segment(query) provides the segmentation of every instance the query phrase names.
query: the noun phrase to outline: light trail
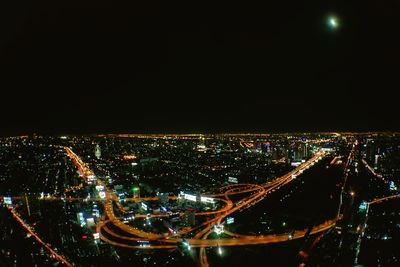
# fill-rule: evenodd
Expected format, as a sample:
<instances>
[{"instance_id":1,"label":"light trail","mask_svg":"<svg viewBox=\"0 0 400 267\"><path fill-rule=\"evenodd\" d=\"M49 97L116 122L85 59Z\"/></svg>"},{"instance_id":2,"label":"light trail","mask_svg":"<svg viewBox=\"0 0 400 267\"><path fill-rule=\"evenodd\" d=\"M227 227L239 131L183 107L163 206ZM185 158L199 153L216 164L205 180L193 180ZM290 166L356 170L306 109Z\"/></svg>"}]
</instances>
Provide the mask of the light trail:
<instances>
[{"instance_id":1,"label":"light trail","mask_svg":"<svg viewBox=\"0 0 400 267\"><path fill-rule=\"evenodd\" d=\"M375 199L368 202L369 205L374 204L382 203L382 202L391 200L395 199L400 198L400 194L396 194L396 195L389 196Z\"/></svg>"},{"instance_id":2,"label":"light trail","mask_svg":"<svg viewBox=\"0 0 400 267\"><path fill-rule=\"evenodd\" d=\"M275 243L284 242L296 239L302 238L307 234L308 229L303 229L301 230L297 230L294 232L290 232L278 234L260 235L259 236L253 235L241 235L241 237L235 238L212 239L198 238L193 238L185 239L191 247L196 247L200 248L202 247L235 246L254 245ZM329 229L335 225L337 220L335 219L327 221L321 224L314 227L313 228L310 234L315 234L320 233ZM133 237L129 237L118 234L105 227L104 226L100 228L109 230L105 230L107 233L119 239L130 241L144 240ZM163 239L165 240L158 240L161 242L167 242L176 243L175 248L178 243L183 241L183 239L173 239L169 240ZM113 245L116 245L120 244L124 247L132 247L136 248L136 245L128 245L124 243L113 241ZM156 248L162 245L149 245ZM172 245L165 245L169 248L175 247ZM109 240L111 240L103 235L100 230L101 235ZM210 233L207 233L203 236L206 236Z\"/></svg>"},{"instance_id":3,"label":"light trail","mask_svg":"<svg viewBox=\"0 0 400 267\"><path fill-rule=\"evenodd\" d=\"M33 231L29 225L24 222L18 214L13 208L9 207L9 210L18 223L33 237L34 237L36 241L46 249L51 257L57 260L66 266L70 267L74 267L73 266L65 257L58 253L48 245Z\"/></svg>"},{"instance_id":4,"label":"light trail","mask_svg":"<svg viewBox=\"0 0 400 267\"><path fill-rule=\"evenodd\" d=\"M220 189L224 193L214 194L207 194L204 196L213 197L218 201L222 201L226 204L218 210L202 212L196 212L195 216L212 215L216 216L194 227L188 227L171 236L169 233L164 234L160 234L143 231L125 224L120 219L116 217L113 208L113 202L115 202L123 212L123 208L115 194L110 190L106 190L106 200L104 204L104 208L105 214L108 220L98 225L97 230L102 240L110 244L121 247L135 249L172 249L177 247L183 240L180 236L201 229L193 238L186 239L190 247L195 247L200 248L200 262L201 266L208 266L207 256L205 248L212 247L254 245L282 242L298 238L302 238L306 234L307 229L276 235L255 236L249 235L239 235L229 232L230 236L234 234L235 238L225 239L207 239L208 235L212 233L212 227L216 224L221 224L222 220L232 213L248 208L263 200L265 196L272 193L293 180L305 170L311 167L326 154L320 151L316 153L313 157L288 173L272 181L261 184L236 184L226 186ZM70 148L66 149L68 154L86 179L90 175L95 175ZM314 228L312 234L325 231L331 228L335 224L336 220L331 220ZM251 194L234 203L230 198L231 195L238 195L251 192ZM132 236L127 236L116 233L106 225L111 222L113 226ZM165 243L161 244L132 245L128 242L137 242L141 240L146 240L149 242ZM159 201L158 197L152 197L148 198L134 198L128 200L132 201ZM166 217L166 215L160 214L153 214L152 217ZM140 218L146 215L135 215ZM100 179L96 180L101 183Z\"/></svg>"},{"instance_id":5,"label":"light trail","mask_svg":"<svg viewBox=\"0 0 400 267\"><path fill-rule=\"evenodd\" d=\"M354 157L356 146L358 145L358 141L357 140L353 143L352 148L352 150L351 150L347 159L346 164L344 168L344 179L339 198L339 205L338 209L337 218L339 218L343 216L343 214L341 214L341 211L343 203L343 194L347 183L348 177L348 167L353 159Z\"/></svg>"},{"instance_id":6,"label":"light trail","mask_svg":"<svg viewBox=\"0 0 400 267\"><path fill-rule=\"evenodd\" d=\"M382 180L383 182L387 183L389 182L385 179L384 179L382 175L375 172L375 171L368 163L365 159L362 159L362 161L369 171L376 177Z\"/></svg>"}]
</instances>

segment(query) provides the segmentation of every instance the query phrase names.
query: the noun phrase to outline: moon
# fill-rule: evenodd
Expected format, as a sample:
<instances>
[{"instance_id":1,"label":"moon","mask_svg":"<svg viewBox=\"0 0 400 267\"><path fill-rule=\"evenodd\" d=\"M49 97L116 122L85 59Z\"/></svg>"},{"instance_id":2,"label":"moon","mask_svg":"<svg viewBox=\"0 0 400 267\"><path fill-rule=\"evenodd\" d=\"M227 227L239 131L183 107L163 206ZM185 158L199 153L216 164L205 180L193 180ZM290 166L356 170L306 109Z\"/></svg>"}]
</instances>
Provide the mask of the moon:
<instances>
[{"instance_id":1,"label":"moon","mask_svg":"<svg viewBox=\"0 0 400 267\"><path fill-rule=\"evenodd\" d=\"M328 23L329 28L334 29L335 29L339 28L340 24L339 23L339 19L335 16L329 16L327 20L327 25Z\"/></svg>"}]
</instances>

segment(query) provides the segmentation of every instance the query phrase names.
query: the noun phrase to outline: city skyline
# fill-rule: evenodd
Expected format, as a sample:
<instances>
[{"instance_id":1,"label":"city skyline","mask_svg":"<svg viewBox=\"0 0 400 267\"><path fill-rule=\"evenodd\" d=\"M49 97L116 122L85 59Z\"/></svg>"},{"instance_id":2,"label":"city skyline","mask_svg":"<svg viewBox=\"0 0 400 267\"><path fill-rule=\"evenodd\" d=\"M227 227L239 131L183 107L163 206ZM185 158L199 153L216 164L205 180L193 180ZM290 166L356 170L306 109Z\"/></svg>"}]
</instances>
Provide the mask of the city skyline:
<instances>
[{"instance_id":1,"label":"city skyline","mask_svg":"<svg viewBox=\"0 0 400 267\"><path fill-rule=\"evenodd\" d=\"M310 267L329 266L355 267L384 266L400 266L400 131L398 104L400 48L399 28L400 2L395 0L276 1L227 3L216 1L130 1L126 3L106 0L28 1L0 1L0 266L64 266L68 267L151 266L163 267L288 266Z\"/></svg>"},{"instance_id":2,"label":"city skyline","mask_svg":"<svg viewBox=\"0 0 400 267\"><path fill-rule=\"evenodd\" d=\"M6 266L19 265L106 266L134 264L138 266L209 266L256 265L265 258L279 266L367 266L371 265L394 266L400 262L398 247L400 234L399 185L400 133L287 133L283 134L132 134L77 136L34 136L0 137L0 264Z\"/></svg>"},{"instance_id":3,"label":"city skyline","mask_svg":"<svg viewBox=\"0 0 400 267\"><path fill-rule=\"evenodd\" d=\"M400 42L398 37L400 5L397 0L311 1L218 2L130 1L126 3L105 0L95 1L0 1L0 266L49 266L84 267L133 266L190 267L257 266L261 265L310 267L325 266L400 266L400 125L398 121Z\"/></svg>"}]
</instances>

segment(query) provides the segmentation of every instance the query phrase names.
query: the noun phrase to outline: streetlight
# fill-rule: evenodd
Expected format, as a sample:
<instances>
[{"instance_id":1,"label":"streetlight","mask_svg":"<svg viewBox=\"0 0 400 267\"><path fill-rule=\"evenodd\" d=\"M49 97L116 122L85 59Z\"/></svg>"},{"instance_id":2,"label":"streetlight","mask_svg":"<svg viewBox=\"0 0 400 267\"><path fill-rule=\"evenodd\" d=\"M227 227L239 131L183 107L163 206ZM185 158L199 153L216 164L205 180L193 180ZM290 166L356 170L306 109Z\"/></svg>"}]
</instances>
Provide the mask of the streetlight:
<instances>
[{"instance_id":1,"label":"streetlight","mask_svg":"<svg viewBox=\"0 0 400 267\"><path fill-rule=\"evenodd\" d=\"M189 243L190 242L185 241L184 244L190 251L191 247Z\"/></svg>"},{"instance_id":2,"label":"streetlight","mask_svg":"<svg viewBox=\"0 0 400 267\"><path fill-rule=\"evenodd\" d=\"M223 252L221 247L219 245L218 247L218 254L221 256Z\"/></svg>"}]
</instances>

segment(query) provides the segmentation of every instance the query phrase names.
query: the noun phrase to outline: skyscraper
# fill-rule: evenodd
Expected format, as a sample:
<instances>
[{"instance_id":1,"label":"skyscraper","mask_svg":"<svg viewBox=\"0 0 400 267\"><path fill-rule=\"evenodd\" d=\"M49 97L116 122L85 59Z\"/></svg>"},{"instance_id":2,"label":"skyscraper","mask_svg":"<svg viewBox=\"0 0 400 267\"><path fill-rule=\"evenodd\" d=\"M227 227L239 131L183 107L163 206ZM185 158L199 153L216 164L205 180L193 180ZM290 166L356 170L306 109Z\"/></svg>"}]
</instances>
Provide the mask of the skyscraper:
<instances>
[{"instance_id":1,"label":"skyscraper","mask_svg":"<svg viewBox=\"0 0 400 267\"><path fill-rule=\"evenodd\" d=\"M99 145L97 143L95 150L95 157L98 159L100 159L101 155L101 150Z\"/></svg>"}]
</instances>

